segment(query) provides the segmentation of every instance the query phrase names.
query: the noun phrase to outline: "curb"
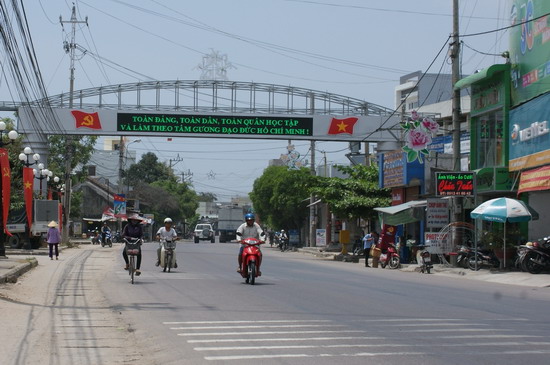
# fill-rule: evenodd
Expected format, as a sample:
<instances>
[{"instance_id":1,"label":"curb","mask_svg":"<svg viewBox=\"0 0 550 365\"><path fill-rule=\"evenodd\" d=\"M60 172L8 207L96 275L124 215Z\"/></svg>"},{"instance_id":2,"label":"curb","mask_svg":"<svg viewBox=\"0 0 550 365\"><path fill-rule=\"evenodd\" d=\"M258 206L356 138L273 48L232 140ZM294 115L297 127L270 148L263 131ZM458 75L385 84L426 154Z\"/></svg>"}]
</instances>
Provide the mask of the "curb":
<instances>
[{"instance_id":1,"label":"curb","mask_svg":"<svg viewBox=\"0 0 550 365\"><path fill-rule=\"evenodd\" d=\"M0 274L0 284L5 283L16 283L18 278L25 273L38 265L38 261L34 258L29 258L26 262L18 265L8 271L4 274Z\"/></svg>"}]
</instances>

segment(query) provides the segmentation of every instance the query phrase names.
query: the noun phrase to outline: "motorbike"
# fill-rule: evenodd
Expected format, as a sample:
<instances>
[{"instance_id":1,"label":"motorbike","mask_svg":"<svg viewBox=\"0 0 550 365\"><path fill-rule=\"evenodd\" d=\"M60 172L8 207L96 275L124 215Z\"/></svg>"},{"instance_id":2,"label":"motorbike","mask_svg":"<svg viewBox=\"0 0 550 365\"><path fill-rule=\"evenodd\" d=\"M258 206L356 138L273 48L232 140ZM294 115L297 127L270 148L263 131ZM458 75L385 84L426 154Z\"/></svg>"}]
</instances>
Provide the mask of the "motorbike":
<instances>
[{"instance_id":1,"label":"motorbike","mask_svg":"<svg viewBox=\"0 0 550 365\"><path fill-rule=\"evenodd\" d=\"M161 245L160 266L163 268L163 272L170 272L172 268L176 268L176 251L175 253L176 246L176 242L168 240L161 240Z\"/></svg>"},{"instance_id":2,"label":"motorbike","mask_svg":"<svg viewBox=\"0 0 550 365\"><path fill-rule=\"evenodd\" d=\"M112 232L109 231L105 232L105 240L101 240L101 246L103 247L107 246L112 247L113 242L112 241L111 233Z\"/></svg>"},{"instance_id":3,"label":"motorbike","mask_svg":"<svg viewBox=\"0 0 550 365\"><path fill-rule=\"evenodd\" d=\"M459 267L468 268L469 257L472 250L471 245L467 244L468 245L463 245L459 246L457 254L457 266Z\"/></svg>"},{"instance_id":4,"label":"motorbike","mask_svg":"<svg viewBox=\"0 0 550 365\"><path fill-rule=\"evenodd\" d=\"M425 247L420 253L419 258L420 256L420 263L419 261L420 268L420 272L430 274L430 272L433 267L433 265L431 259L431 254Z\"/></svg>"},{"instance_id":5,"label":"motorbike","mask_svg":"<svg viewBox=\"0 0 550 365\"><path fill-rule=\"evenodd\" d=\"M114 235L113 240L116 243L122 243L123 241L123 239L121 233L118 231L116 231Z\"/></svg>"},{"instance_id":6,"label":"motorbike","mask_svg":"<svg viewBox=\"0 0 550 365\"><path fill-rule=\"evenodd\" d=\"M379 259L379 264L380 264L383 269L387 266L391 269L395 269L399 268L400 264L400 258L396 248L394 244L392 243L387 244L389 245L386 252L381 254L380 258Z\"/></svg>"},{"instance_id":7,"label":"motorbike","mask_svg":"<svg viewBox=\"0 0 550 365\"><path fill-rule=\"evenodd\" d=\"M470 269L475 271L480 269L483 266L488 266L494 268L498 268L500 265L500 260L496 256L492 250L480 249L471 248L469 254L467 258L468 262L468 266Z\"/></svg>"},{"instance_id":8,"label":"motorbike","mask_svg":"<svg viewBox=\"0 0 550 365\"><path fill-rule=\"evenodd\" d=\"M101 236L99 232L92 232L91 235L91 240L92 244L102 244L101 240Z\"/></svg>"},{"instance_id":9,"label":"motorbike","mask_svg":"<svg viewBox=\"0 0 550 365\"><path fill-rule=\"evenodd\" d=\"M246 283L253 285L255 284L256 277L261 275L260 269L262 258L262 254L259 248L259 245L265 243L255 238L246 238L241 240L241 243L245 245L242 254L241 269L240 273L242 277L246 279Z\"/></svg>"},{"instance_id":10,"label":"motorbike","mask_svg":"<svg viewBox=\"0 0 550 365\"><path fill-rule=\"evenodd\" d=\"M532 274L538 274L546 270L550 270L550 238L546 238L539 241L532 242L532 246L526 246L528 247L523 257L522 265L526 270Z\"/></svg>"}]
</instances>

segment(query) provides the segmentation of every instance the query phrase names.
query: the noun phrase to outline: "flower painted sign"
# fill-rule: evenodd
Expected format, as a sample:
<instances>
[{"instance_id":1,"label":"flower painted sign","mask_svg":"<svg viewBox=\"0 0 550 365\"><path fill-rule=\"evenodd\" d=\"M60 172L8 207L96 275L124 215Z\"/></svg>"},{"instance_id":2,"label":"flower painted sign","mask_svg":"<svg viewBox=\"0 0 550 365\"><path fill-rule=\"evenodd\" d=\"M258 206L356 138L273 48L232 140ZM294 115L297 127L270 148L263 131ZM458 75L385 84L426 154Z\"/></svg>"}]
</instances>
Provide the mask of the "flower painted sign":
<instances>
[{"instance_id":1,"label":"flower painted sign","mask_svg":"<svg viewBox=\"0 0 550 365\"><path fill-rule=\"evenodd\" d=\"M427 117L421 119L417 112L413 111L411 115L411 120L400 123L405 132L405 146L401 149L407 153L407 162L412 162L418 159L419 163L423 163L422 155L429 155L428 145L432 143L432 136L436 134L439 128L438 123Z\"/></svg>"}]
</instances>

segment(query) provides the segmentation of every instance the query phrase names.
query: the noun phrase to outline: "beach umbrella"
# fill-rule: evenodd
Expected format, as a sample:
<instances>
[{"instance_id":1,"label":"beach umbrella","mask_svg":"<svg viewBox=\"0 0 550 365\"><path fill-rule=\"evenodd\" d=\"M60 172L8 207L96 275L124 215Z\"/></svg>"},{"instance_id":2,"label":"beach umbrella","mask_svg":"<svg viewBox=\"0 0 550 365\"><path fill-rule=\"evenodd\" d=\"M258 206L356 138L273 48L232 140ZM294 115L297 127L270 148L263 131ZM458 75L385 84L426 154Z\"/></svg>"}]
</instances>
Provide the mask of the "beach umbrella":
<instances>
[{"instance_id":1,"label":"beach umbrella","mask_svg":"<svg viewBox=\"0 0 550 365\"><path fill-rule=\"evenodd\" d=\"M515 199L502 197L489 200L481 204L470 213L471 218L504 223L504 266L505 268L506 250L506 222L522 222L529 221L533 219L538 219L538 215L535 211L522 201Z\"/></svg>"}]
</instances>

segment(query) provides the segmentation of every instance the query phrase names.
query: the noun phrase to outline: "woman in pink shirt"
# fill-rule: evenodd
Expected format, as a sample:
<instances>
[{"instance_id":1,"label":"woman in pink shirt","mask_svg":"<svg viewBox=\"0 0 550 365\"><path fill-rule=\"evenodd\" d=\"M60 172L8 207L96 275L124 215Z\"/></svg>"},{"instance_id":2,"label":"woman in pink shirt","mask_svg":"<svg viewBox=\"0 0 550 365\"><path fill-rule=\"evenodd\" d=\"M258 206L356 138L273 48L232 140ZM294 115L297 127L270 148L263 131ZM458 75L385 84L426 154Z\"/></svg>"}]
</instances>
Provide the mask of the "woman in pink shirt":
<instances>
[{"instance_id":1,"label":"woman in pink shirt","mask_svg":"<svg viewBox=\"0 0 550 365\"><path fill-rule=\"evenodd\" d=\"M48 225L49 228L47 234L47 242L49 246L49 256L52 261L53 259L53 250L55 247L55 252L56 260L58 260L59 253L58 248L59 242L60 244L61 238L60 233L57 227L58 226L57 222L53 221L51 221Z\"/></svg>"}]
</instances>

